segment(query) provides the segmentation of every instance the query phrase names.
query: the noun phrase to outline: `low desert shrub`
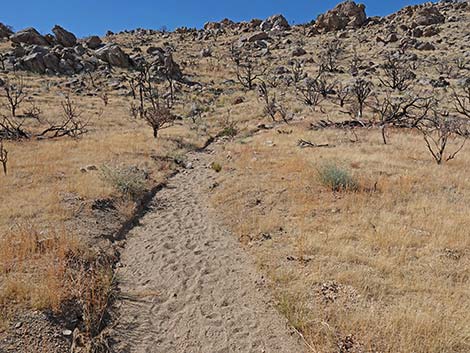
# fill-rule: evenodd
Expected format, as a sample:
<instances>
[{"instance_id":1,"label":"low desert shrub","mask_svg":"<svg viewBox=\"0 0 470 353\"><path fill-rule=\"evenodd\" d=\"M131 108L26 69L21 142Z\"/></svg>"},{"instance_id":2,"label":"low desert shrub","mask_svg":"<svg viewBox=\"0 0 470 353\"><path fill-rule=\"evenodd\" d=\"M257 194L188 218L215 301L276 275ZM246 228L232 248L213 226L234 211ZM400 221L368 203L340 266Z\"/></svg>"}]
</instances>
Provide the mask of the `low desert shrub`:
<instances>
[{"instance_id":1,"label":"low desert shrub","mask_svg":"<svg viewBox=\"0 0 470 353\"><path fill-rule=\"evenodd\" d=\"M123 196L132 200L136 200L145 192L148 178L149 177L147 172L134 166L114 167L105 165L101 167L101 176L103 181L109 185Z\"/></svg>"},{"instance_id":2,"label":"low desert shrub","mask_svg":"<svg viewBox=\"0 0 470 353\"><path fill-rule=\"evenodd\" d=\"M318 176L321 183L329 188L334 192L345 191L354 191L358 190L359 186L357 181L351 174L350 172L337 164L333 163L328 163L323 165L318 168Z\"/></svg>"},{"instance_id":3,"label":"low desert shrub","mask_svg":"<svg viewBox=\"0 0 470 353\"><path fill-rule=\"evenodd\" d=\"M222 169L222 167L220 163L214 162L211 164L211 168L216 172L219 173Z\"/></svg>"}]
</instances>

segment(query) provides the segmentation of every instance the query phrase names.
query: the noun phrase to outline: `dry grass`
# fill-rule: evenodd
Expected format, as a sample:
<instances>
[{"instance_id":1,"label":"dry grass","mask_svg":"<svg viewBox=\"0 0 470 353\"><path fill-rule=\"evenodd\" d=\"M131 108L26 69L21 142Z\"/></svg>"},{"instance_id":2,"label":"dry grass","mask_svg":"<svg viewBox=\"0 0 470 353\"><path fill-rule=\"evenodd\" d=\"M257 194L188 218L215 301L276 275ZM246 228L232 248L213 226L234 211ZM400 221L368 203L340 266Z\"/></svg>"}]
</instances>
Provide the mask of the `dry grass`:
<instances>
[{"instance_id":1,"label":"dry grass","mask_svg":"<svg viewBox=\"0 0 470 353\"><path fill-rule=\"evenodd\" d=\"M183 154L186 148L179 146L179 142L192 141L194 134L180 125L163 132L159 140L155 141L149 128L142 122L130 120L128 112L128 99L110 93L110 104L105 108L99 98L73 95L73 99L78 105L84 119L90 119L89 133L78 139L63 138L54 140L5 141L4 145L9 152L8 175L1 176L0 185L1 202L0 207L0 326L5 326L18 310L28 309L51 310L59 315L67 304L74 302L83 314L83 332L93 335L99 331L112 287L112 272L109 263L95 263L102 256L89 247L95 240L90 239L89 229L83 227L77 218L93 218L90 206L97 199L113 198L119 214L125 219L132 214L135 204L133 199L125 198L103 179L100 168L105 165L115 167L137 167L148 174L144 187L150 188L165 179L172 171L174 165L162 158L174 154ZM61 88L55 87L63 80L52 78L44 79L35 75L26 75L27 90L42 111L42 121L52 121L60 115ZM30 121L27 126L34 130L39 128L40 122Z\"/></svg>"},{"instance_id":2,"label":"dry grass","mask_svg":"<svg viewBox=\"0 0 470 353\"><path fill-rule=\"evenodd\" d=\"M226 220L255 255L260 266L270 277L282 311L318 352L331 352L351 343L358 351L375 352L447 352L466 351L470 349L470 307L468 282L470 273L469 201L470 189L469 171L470 157L468 147L457 160L445 166L436 166L430 159L419 136L410 132L394 133L392 146L381 146L378 131L360 132L358 143L349 143L339 131L309 132L295 127L291 135L264 133L239 143L231 143L219 158L229 155L221 175L221 187L213 200L222 211ZM335 193L321 183L315 170L326 162L334 162L347 166L361 185L361 190L356 192L346 191ZM337 147L318 149L300 149L295 144L300 137L319 143L327 142Z\"/></svg>"}]
</instances>

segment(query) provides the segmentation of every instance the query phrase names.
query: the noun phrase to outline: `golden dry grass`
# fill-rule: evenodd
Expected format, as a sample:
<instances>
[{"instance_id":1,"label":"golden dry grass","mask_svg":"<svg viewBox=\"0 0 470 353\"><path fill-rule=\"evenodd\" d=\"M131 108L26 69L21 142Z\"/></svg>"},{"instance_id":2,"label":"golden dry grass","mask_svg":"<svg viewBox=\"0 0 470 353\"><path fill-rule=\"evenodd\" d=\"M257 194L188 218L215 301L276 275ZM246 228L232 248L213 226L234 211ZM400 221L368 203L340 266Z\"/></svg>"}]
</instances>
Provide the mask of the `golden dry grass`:
<instances>
[{"instance_id":1,"label":"golden dry grass","mask_svg":"<svg viewBox=\"0 0 470 353\"><path fill-rule=\"evenodd\" d=\"M263 133L230 145L218 156L223 169L220 188L213 199L228 223L258 259L259 266L270 277L281 310L318 352L331 352L350 341L358 351L379 352L457 352L470 350L470 290L468 284L470 272L470 211L468 207L470 191L470 149L464 150L457 160L442 166L435 165L419 135L409 132L395 132L392 137L393 144L389 146L380 145L379 131L359 132L359 142L350 144L341 131L314 132L295 127L292 134ZM335 193L320 183L316 169L324 163L333 161L349 169L366 191ZM319 143L328 142L333 148L301 149L295 145L300 137Z\"/></svg>"},{"instance_id":2,"label":"golden dry grass","mask_svg":"<svg viewBox=\"0 0 470 353\"><path fill-rule=\"evenodd\" d=\"M83 120L89 120L89 133L78 139L64 138L50 140L4 141L4 147L9 151L8 174L0 178L0 325L6 325L5 320L19 309L50 309L60 311L62 303L68 300L82 301L83 310L96 311L93 305L98 306L98 312L102 310L100 300L108 300L100 294L105 294L110 279L109 266L105 265L93 271L83 268L69 272L70 261L93 261L94 250L85 248L93 243L89 238L88 229L82 229L76 223L76 217L92 217L90 210L83 211L81 205L90 205L94 200L111 197L118 200L117 207L124 219L132 214L134 207L133 201L124 198L103 178L100 170L101 166L124 167L135 166L148 172L150 176L145 185L149 188L163 181L172 171L173 165L161 158L185 153L180 143L191 142L195 134L182 126L176 126L162 132L162 137L157 141L152 138L151 130L144 123L129 118L127 97L110 94L110 103L106 108L98 97L77 96L72 93L71 98L81 111ZM62 94L67 91L53 85L64 81L56 78L43 79L39 76L25 74L26 89L29 95L34 95L34 102L41 109L43 122L60 119ZM26 125L33 130L39 130L42 123L30 120ZM91 329L96 329L96 322L84 322ZM70 204L68 200L79 200L80 205ZM86 170L88 166L95 166L96 170ZM95 293L95 298L86 297Z\"/></svg>"}]
</instances>

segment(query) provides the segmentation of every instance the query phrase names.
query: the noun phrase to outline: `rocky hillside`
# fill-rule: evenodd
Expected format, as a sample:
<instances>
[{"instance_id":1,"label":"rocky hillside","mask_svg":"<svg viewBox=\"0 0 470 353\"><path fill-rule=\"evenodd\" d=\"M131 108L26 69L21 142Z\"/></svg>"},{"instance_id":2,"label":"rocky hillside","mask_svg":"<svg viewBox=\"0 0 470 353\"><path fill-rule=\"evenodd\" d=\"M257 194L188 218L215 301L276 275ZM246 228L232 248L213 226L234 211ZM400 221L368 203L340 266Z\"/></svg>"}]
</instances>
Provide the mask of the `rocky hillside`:
<instances>
[{"instance_id":1,"label":"rocky hillside","mask_svg":"<svg viewBox=\"0 0 470 353\"><path fill-rule=\"evenodd\" d=\"M470 108L470 2L448 1L411 6L384 17L369 17L366 6L347 0L308 23L294 26L281 14L239 23L228 19L207 23L200 29L182 27L170 32L141 28L81 39L58 24L46 35L31 27L14 32L8 25L0 24L0 159L6 175L0 186L0 233L15 229L12 224L35 225L36 246L26 243L39 272L29 271L31 264L15 267L17 257L29 262L28 252L15 253L15 245L11 249L12 266L0 263L0 352L31 352L30 346L50 352L100 352L108 343L107 327L113 327L111 275L106 298L94 297L92 305L74 287L77 282L85 292L90 279L102 279L93 270L105 264L108 276L119 265L119 253L126 244L123 234L146 210L141 190L153 191L178 169L192 170L194 166L184 158L187 152L217 142L209 169L217 176L209 188L222 217L258 261L264 276L270 280L281 311L306 342L325 352L398 352L437 353L464 352L470 349L467 314L460 313L468 307L468 257L463 233L468 229L467 203L468 148ZM332 190L313 184L321 161L343 159L366 177L345 186L330 185ZM95 261L78 244L52 245L44 251L42 237L55 228L75 234L99 255ZM294 235L300 227L316 237L313 245ZM434 226L435 214L448 215L450 222ZM54 279L54 290L44 288L44 278ZM88 315L98 306L101 311L94 322ZM49 263L59 263L57 281ZM449 232L462 239L438 237ZM433 168L454 162L448 170ZM438 175L440 180L428 180L428 175ZM406 230L396 228L404 221Z\"/></svg>"}]
</instances>

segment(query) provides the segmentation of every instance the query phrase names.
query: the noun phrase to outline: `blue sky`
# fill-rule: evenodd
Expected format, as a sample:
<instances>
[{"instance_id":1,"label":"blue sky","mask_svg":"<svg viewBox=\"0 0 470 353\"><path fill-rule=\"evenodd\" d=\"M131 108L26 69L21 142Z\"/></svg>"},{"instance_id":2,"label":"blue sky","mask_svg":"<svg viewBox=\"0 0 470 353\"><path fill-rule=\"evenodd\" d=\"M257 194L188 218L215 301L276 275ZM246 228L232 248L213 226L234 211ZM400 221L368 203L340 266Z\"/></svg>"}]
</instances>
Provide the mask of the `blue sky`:
<instances>
[{"instance_id":1,"label":"blue sky","mask_svg":"<svg viewBox=\"0 0 470 353\"><path fill-rule=\"evenodd\" d=\"M102 35L108 30L117 31L139 27L158 29L164 26L170 29L181 26L200 27L207 21L220 20L227 17L236 21L247 20L254 18L265 18L273 14L280 13L284 14L290 23L304 23L316 18L321 13L335 6L340 0L196 0L70 0L5 0L0 13L0 22L13 26L17 30L32 26L36 28L43 33L48 33L55 24L59 24L81 37L92 34ZM407 5L424 2L419 0L364 0L369 16L389 14Z\"/></svg>"}]
</instances>

